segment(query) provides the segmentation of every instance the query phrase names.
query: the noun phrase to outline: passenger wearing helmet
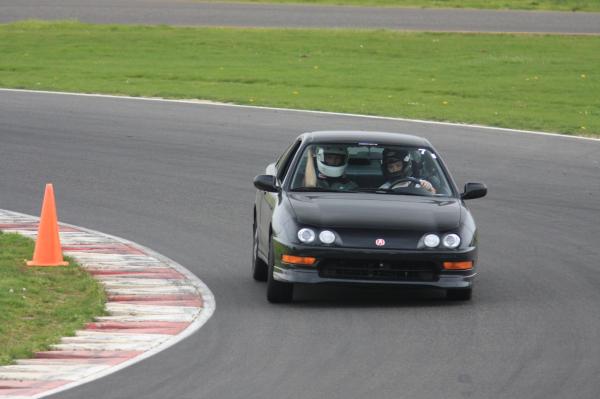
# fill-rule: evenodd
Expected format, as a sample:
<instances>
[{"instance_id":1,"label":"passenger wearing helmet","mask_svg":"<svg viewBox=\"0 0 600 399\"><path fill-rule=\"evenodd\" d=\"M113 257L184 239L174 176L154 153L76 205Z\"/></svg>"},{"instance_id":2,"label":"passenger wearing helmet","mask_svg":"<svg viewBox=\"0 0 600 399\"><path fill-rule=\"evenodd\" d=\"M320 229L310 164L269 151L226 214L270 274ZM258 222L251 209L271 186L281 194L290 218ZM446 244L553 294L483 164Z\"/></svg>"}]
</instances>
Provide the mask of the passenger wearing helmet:
<instances>
[{"instance_id":1,"label":"passenger wearing helmet","mask_svg":"<svg viewBox=\"0 0 600 399\"><path fill-rule=\"evenodd\" d=\"M379 189L389 189L406 188L412 185L416 188L420 188L432 194L436 194L436 190L430 182L426 180L413 177L412 164L410 155L408 151L403 149L399 149L385 148L382 154L382 161L381 168L386 181Z\"/></svg>"},{"instance_id":2,"label":"passenger wearing helmet","mask_svg":"<svg viewBox=\"0 0 600 399\"><path fill-rule=\"evenodd\" d=\"M348 154L346 146L339 146L329 145L327 146L319 146L316 150L316 163L318 172L316 182L317 187L343 191L352 191L358 189L358 185L345 175L345 171L348 164Z\"/></svg>"}]
</instances>

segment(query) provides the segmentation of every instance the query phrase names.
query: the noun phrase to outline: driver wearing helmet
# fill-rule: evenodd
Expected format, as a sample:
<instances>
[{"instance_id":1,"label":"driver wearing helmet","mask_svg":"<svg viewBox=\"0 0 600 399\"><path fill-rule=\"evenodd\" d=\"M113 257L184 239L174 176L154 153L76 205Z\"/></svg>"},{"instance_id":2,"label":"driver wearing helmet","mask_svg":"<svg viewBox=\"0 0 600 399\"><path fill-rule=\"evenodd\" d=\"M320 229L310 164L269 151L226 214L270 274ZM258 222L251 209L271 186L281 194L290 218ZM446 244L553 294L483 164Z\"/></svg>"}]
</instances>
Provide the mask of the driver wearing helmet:
<instances>
[{"instance_id":1,"label":"driver wearing helmet","mask_svg":"<svg viewBox=\"0 0 600 399\"><path fill-rule=\"evenodd\" d=\"M421 188L432 194L436 194L436 189L429 181L412 177L413 172L411 158L409 152L403 149L395 149L385 148L382 154L382 161L381 168L386 181L379 189L405 188L414 184L415 188Z\"/></svg>"},{"instance_id":2,"label":"driver wearing helmet","mask_svg":"<svg viewBox=\"0 0 600 399\"><path fill-rule=\"evenodd\" d=\"M326 146L319 146L316 150L316 163L318 171L316 182L317 187L335 190L346 191L352 191L358 189L358 185L345 175L345 171L348 164L348 154L346 146L339 146L330 145Z\"/></svg>"}]
</instances>

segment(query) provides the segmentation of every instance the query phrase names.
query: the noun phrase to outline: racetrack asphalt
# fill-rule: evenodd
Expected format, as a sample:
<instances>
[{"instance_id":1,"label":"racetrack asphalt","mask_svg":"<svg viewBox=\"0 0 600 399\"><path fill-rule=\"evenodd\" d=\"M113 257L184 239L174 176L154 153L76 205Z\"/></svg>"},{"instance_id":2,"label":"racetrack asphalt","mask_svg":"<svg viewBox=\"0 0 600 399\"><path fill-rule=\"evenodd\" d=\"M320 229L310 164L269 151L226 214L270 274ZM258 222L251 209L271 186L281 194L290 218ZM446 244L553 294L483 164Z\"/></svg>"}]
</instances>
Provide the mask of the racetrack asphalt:
<instances>
[{"instance_id":1,"label":"racetrack asphalt","mask_svg":"<svg viewBox=\"0 0 600 399\"><path fill-rule=\"evenodd\" d=\"M223 3L204 3L193 0L98 0L94 1L80 0L3 0L0 4L0 23L32 18L48 20L76 19L83 22L96 23L151 24L214 26L320 28L379 28L425 31L499 32L593 34L600 34L600 13L508 11L453 9L381 8L300 5Z\"/></svg>"},{"instance_id":2,"label":"racetrack asphalt","mask_svg":"<svg viewBox=\"0 0 600 399\"><path fill-rule=\"evenodd\" d=\"M600 388L600 312L598 226L600 219L600 142L596 141L462 127L275 110L20 92L2 92L0 99L0 208L37 215L44 183L54 182L60 220L128 238L154 249L188 267L206 283L216 296L217 312L200 331L170 349L118 373L61 394L60 398L346 398L596 398ZM264 284L252 281L250 274L251 224L254 190L251 180L301 132L324 129L352 129L398 131L428 137L441 153L460 187L465 181L483 181L489 186L489 196L469 203L480 228L480 271L472 303L448 303L438 291L409 291L339 287L309 287L300 289L295 303L284 305L267 304Z\"/></svg>"}]
</instances>

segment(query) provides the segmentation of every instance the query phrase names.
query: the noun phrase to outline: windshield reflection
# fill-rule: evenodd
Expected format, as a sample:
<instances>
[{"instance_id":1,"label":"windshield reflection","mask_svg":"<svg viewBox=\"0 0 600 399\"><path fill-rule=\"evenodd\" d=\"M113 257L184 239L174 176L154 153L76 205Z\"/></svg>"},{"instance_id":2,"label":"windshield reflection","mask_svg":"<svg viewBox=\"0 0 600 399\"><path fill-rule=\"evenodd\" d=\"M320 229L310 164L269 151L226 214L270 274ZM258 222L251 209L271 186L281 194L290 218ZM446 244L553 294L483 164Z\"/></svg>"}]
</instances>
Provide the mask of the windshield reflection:
<instances>
[{"instance_id":1,"label":"windshield reflection","mask_svg":"<svg viewBox=\"0 0 600 399\"><path fill-rule=\"evenodd\" d=\"M290 187L292 191L313 192L346 192L443 197L451 196L452 192L436 155L427 149L401 146L348 144L335 143L318 143L306 147L294 171Z\"/></svg>"}]
</instances>

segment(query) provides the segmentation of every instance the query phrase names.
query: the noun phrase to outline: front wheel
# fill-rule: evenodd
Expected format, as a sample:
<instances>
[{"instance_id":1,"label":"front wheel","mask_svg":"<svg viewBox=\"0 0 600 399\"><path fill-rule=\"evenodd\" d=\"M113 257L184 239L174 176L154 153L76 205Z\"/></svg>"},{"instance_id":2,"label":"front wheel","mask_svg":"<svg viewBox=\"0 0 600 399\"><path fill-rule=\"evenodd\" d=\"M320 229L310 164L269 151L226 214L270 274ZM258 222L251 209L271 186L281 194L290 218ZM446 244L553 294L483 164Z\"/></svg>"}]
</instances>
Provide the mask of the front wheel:
<instances>
[{"instance_id":1,"label":"front wheel","mask_svg":"<svg viewBox=\"0 0 600 399\"><path fill-rule=\"evenodd\" d=\"M259 243L258 230L255 223L254 228L252 252L252 275L255 281L267 281L268 266L258 255L258 247Z\"/></svg>"},{"instance_id":2,"label":"front wheel","mask_svg":"<svg viewBox=\"0 0 600 399\"><path fill-rule=\"evenodd\" d=\"M269 302L274 303L284 303L291 302L293 298L293 284L291 283L282 282L275 280L273 276L274 268L274 254L273 250L272 239L269 248L269 254L267 288L267 298Z\"/></svg>"},{"instance_id":3,"label":"front wheel","mask_svg":"<svg viewBox=\"0 0 600 399\"><path fill-rule=\"evenodd\" d=\"M448 300L459 301L467 301L471 299L472 295L472 288L463 288L459 289L447 289L446 292L446 297Z\"/></svg>"}]
</instances>

